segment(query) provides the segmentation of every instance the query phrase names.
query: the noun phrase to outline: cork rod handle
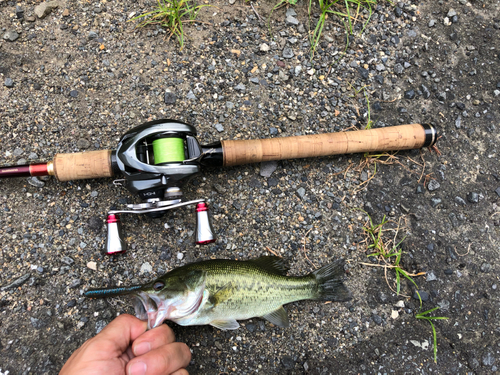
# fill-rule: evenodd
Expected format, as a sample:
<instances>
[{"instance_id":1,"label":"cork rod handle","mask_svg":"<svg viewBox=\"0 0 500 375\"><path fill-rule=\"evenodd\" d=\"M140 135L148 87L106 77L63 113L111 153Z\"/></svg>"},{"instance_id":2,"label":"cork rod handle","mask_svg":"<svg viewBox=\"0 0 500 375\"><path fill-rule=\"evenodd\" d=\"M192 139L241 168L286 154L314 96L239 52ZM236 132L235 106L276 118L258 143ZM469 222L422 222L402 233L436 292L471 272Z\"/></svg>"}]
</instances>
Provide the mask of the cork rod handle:
<instances>
[{"instance_id":1,"label":"cork rod handle","mask_svg":"<svg viewBox=\"0 0 500 375\"><path fill-rule=\"evenodd\" d=\"M224 166L231 166L265 161L324 156L363 152L390 151L414 149L433 145L437 137L435 129L431 125L410 124L366 130L288 137L252 140L238 140L222 141L224 162Z\"/></svg>"},{"instance_id":2,"label":"cork rod handle","mask_svg":"<svg viewBox=\"0 0 500 375\"><path fill-rule=\"evenodd\" d=\"M111 163L111 150L103 150L99 151L93 151L81 153L61 154L57 154L53 161L53 173L59 181L64 181L83 179L88 179L108 177L112 177L113 173Z\"/></svg>"}]
</instances>

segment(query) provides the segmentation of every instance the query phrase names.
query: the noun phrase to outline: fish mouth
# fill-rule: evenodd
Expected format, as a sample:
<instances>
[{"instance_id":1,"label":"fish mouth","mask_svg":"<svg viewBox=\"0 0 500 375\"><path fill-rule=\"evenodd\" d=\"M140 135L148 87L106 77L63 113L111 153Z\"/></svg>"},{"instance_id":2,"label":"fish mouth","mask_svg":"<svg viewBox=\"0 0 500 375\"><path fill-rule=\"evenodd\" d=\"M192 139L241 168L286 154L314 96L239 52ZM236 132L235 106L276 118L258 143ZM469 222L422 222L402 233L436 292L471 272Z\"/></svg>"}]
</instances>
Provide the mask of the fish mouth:
<instances>
[{"instance_id":1,"label":"fish mouth","mask_svg":"<svg viewBox=\"0 0 500 375\"><path fill-rule=\"evenodd\" d=\"M154 328L162 324L164 320L168 318L172 306L168 305L166 300L161 299L158 295L151 295L144 292L140 292L135 295L135 299L134 304L135 314L138 319L148 322L148 329Z\"/></svg>"},{"instance_id":2,"label":"fish mouth","mask_svg":"<svg viewBox=\"0 0 500 375\"><path fill-rule=\"evenodd\" d=\"M136 318L148 322L148 329L152 329L161 325L167 319L175 321L195 313L200 308L203 298L203 293L195 293L185 298L169 300L161 297L159 295L151 294L142 291L135 294L134 306Z\"/></svg>"}]
</instances>

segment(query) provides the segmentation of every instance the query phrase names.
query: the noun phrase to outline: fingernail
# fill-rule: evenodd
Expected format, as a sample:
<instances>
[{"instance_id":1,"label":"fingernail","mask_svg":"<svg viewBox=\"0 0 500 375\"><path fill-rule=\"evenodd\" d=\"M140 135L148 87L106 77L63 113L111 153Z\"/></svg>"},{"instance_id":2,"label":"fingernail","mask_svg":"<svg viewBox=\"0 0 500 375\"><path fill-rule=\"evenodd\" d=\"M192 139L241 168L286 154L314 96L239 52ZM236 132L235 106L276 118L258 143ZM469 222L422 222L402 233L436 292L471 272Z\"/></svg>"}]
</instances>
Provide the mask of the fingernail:
<instances>
[{"instance_id":1,"label":"fingernail","mask_svg":"<svg viewBox=\"0 0 500 375\"><path fill-rule=\"evenodd\" d=\"M143 355L151 350L151 343L146 341L139 344L134 347L134 355L137 356Z\"/></svg>"},{"instance_id":2,"label":"fingernail","mask_svg":"<svg viewBox=\"0 0 500 375\"><path fill-rule=\"evenodd\" d=\"M132 365L130 366L128 371L128 375L145 375L146 373L147 367L145 363L143 362L138 362L140 361L136 362Z\"/></svg>"}]
</instances>

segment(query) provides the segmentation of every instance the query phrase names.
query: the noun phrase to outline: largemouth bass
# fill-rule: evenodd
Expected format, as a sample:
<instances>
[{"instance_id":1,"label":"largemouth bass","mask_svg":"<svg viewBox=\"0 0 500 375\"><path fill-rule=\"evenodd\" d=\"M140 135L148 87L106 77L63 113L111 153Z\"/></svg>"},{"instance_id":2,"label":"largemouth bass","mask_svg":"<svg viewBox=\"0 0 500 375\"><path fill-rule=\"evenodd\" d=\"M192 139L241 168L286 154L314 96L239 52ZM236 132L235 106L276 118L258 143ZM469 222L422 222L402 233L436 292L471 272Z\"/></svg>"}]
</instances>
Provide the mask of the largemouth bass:
<instances>
[{"instance_id":1,"label":"largemouth bass","mask_svg":"<svg viewBox=\"0 0 500 375\"><path fill-rule=\"evenodd\" d=\"M286 276L288 270L282 258L271 256L264 256L250 261L210 260L189 264L175 269L145 285L90 290L85 293L85 297L100 298L122 295L132 295L135 299L135 315L142 320L147 320L149 329L159 326L166 320L171 320L180 325L204 325L208 324L223 330L237 329L240 324L236 321L257 317L261 317L280 327L289 327L288 316L282 305L295 301L308 300L348 301L351 297L350 293L343 283L344 261L338 260L307 275L296 277Z\"/></svg>"}]
</instances>

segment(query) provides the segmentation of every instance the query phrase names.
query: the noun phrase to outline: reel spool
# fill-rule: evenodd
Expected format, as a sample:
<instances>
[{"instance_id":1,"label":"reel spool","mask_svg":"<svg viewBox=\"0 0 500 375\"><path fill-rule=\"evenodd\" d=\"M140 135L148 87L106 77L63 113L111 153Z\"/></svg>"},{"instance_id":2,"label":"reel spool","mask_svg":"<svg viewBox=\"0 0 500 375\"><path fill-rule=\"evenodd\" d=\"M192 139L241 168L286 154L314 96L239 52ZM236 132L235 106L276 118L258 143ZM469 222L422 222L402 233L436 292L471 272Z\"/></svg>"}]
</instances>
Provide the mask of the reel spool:
<instances>
[{"instance_id":1,"label":"reel spool","mask_svg":"<svg viewBox=\"0 0 500 375\"><path fill-rule=\"evenodd\" d=\"M168 135L159 135L156 139L152 141L153 157L155 165L163 165L166 163L177 163L185 161L185 156L184 139L173 136L166 134Z\"/></svg>"}]
</instances>

